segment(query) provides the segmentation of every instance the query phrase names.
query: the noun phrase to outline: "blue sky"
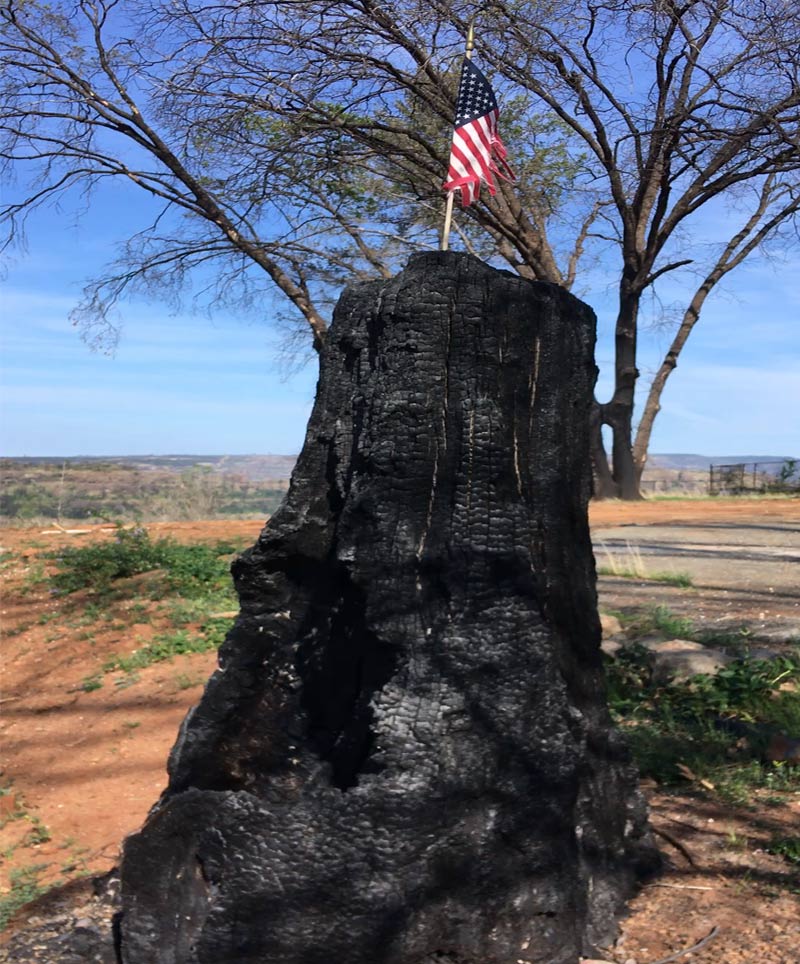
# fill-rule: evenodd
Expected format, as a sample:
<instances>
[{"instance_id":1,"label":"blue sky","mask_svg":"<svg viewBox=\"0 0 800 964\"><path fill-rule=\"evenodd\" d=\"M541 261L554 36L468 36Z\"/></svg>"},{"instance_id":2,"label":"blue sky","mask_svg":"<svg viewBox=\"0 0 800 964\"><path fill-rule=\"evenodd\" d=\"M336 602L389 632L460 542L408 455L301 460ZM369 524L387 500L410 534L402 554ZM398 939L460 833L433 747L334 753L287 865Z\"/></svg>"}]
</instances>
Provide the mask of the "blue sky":
<instances>
[{"instance_id":1,"label":"blue sky","mask_svg":"<svg viewBox=\"0 0 800 964\"><path fill-rule=\"evenodd\" d=\"M0 297L2 360L2 418L0 452L4 455L71 455L296 453L302 443L316 383L316 362L312 356L301 370L288 375L279 359L282 334L267 321L274 308L266 298L263 322L243 321L230 314L174 314L160 302L137 300L120 305L123 335L114 357L91 353L67 318L79 299L83 282L113 255L113 245L135 224L139 213L131 195L100 198L83 221L68 209L42 211L29 223L27 251L9 257ZM650 451L726 455L745 454L800 455L800 331L800 252L794 251L778 264L756 259L732 274L724 288L712 296L665 392ZM586 277L580 295L595 308L599 318L600 398L610 391L614 278L596 272ZM643 333L640 369L646 378L670 340L669 331ZM665 299L680 298L681 290L664 288Z\"/></svg>"},{"instance_id":2,"label":"blue sky","mask_svg":"<svg viewBox=\"0 0 800 964\"><path fill-rule=\"evenodd\" d=\"M90 351L68 316L79 300L84 282L114 255L114 243L124 239L126 230L142 226L134 192L118 192L113 196L103 192L86 216L77 220L69 208L38 212L27 227L27 251L11 253L0 291L0 346L2 350L0 452L5 455L72 455L297 453L302 443L316 385L316 360L309 351L307 363L291 373L283 357L284 330L269 326L270 302L266 302L263 324L228 313L175 312L162 303L144 298L120 303L121 339L113 357Z\"/></svg>"}]
</instances>

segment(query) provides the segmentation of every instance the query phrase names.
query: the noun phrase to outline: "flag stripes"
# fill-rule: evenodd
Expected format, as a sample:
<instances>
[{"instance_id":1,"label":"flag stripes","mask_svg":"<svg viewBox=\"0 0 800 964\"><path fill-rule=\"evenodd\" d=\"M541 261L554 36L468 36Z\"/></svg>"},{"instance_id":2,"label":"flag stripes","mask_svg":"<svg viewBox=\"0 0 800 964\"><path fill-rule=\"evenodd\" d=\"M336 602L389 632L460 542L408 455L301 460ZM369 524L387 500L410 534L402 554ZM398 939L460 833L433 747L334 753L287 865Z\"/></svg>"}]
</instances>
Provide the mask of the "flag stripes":
<instances>
[{"instance_id":1,"label":"flag stripes","mask_svg":"<svg viewBox=\"0 0 800 964\"><path fill-rule=\"evenodd\" d=\"M460 189L462 206L466 207L478 198L481 181L486 183L492 196L496 193L493 174L508 180L513 180L514 176L506 161L506 150L497 132L499 111L494 94L487 80L477 67L465 58L460 81L455 124L447 179L442 188L449 193Z\"/></svg>"}]
</instances>

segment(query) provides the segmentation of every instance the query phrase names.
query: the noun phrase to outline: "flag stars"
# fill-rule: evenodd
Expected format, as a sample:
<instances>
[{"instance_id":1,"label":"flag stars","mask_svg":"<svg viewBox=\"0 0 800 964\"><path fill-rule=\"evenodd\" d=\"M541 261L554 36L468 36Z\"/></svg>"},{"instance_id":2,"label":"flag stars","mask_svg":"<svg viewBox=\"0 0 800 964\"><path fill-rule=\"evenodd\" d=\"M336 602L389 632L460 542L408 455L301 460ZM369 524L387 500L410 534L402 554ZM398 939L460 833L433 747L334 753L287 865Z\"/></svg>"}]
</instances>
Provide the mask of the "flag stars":
<instances>
[{"instance_id":1,"label":"flag stars","mask_svg":"<svg viewBox=\"0 0 800 964\"><path fill-rule=\"evenodd\" d=\"M467 60L464 64L457 102L456 122L458 126L468 123L497 109L496 100L488 82L480 70Z\"/></svg>"},{"instance_id":2,"label":"flag stars","mask_svg":"<svg viewBox=\"0 0 800 964\"><path fill-rule=\"evenodd\" d=\"M468 206L478 198L481 183L485 183L492 195L496 192L494 175L513 180L513 175L505 159L506 153L497 133L498 105L490 85L480 70L469 61L464 60L456 105L455 128L447 179L442 187L447 191L461 190L462 206Z\"/></svg>"}]
</instances>

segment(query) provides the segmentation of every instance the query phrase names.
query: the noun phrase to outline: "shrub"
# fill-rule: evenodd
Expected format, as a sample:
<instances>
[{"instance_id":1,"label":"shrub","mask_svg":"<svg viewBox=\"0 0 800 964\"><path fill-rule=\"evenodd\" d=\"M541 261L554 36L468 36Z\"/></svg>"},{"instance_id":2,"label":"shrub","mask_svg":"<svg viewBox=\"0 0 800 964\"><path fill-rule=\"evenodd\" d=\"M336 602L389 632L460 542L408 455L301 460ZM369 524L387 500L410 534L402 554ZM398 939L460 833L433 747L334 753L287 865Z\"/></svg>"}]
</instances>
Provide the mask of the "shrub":
<instances>
[{"instance_id":1,"label":"shrub","mask_svg":"<svg viewBox=\"0 0 800 964\"><path fill-rule=\"evenodd\" d=\"M114 539L92 545L65 549L55 556L58 570L52 578L53 588L62 593L71 593L86 588L96 591L105 591L117 580L156 570L164 570L168 589L187 597L206 594L210 589L224 589L230 585L229 564L227 559L235 550L234 546L225 542L209 545L202 544L182 545L171 539L152 540L143 527L125 528L118 524Z\"/></svg>"},{"instance_id":2,"label":"shrub","mask_svg":"<svg viewBox=\"0 0 800 964\"><path fill-rule=\"evenodd\" d=\"M714 783L719 791L738 802L747 802L747 787L760 786L776 789L800 788L800 767L769 762L768 745L775 734L800 732L800 703L795 692L780 689L782 682L800 681L800 653L767 660L736 659L714 675L698 675L684 681L657 682L653 675L650 655L643 647L635 645L623 648L607 665L608 699L613 716L624 728L641 772L663 783L676 783L689 772Z\"/></svg>"}]
</instances>

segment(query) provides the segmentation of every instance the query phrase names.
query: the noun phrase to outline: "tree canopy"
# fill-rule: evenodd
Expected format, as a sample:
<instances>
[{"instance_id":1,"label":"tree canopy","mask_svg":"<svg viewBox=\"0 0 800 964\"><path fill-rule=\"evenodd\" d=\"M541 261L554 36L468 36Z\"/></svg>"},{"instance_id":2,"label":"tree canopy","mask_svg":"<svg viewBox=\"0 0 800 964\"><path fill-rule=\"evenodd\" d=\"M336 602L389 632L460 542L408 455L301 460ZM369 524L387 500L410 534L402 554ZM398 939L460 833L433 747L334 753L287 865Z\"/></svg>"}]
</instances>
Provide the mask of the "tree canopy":
<instances>
[{"instance_id":1,"label":"tree canopy","mask_svg":"<svg viewBox=\"0 0 800 964\"><path fill-rule=\"evenodd\" d=\"M756 250L796 236L800 191L800 11L791 0L551 0L479 4L449 0L404 0L388 5L368 0L221 0L84 0L47 4L32 0L5 0L0 11L0 157L24 184L1 209L9 242L18 237L27 213L67 191L87 191L104 180L122 178L162 202L161 214L121 245L119 257L90 284L78 313L92 338L109 336L108 306L138 284L171 291L200 266L212 267L220 296L245 299L270 287L309 329L318 348L323 340L332 299L344 281L392 274L412 249L437 246L458 71L469 18L478 15L478 55L501 100L503 133L519 179L457 215L456 230L463 246L526 277L574 287L586 263L601 263L618 286L613 393L595 405L594 463L599 492L635 498L663 388L712 289ZM642 298L670 274L680 279L686 295L680 319L634 427L638 331L648 320ZM691 245L694 224L724 203L726 233L717 245ZM612 458L603 449L603 424L613 432Z\"/></svg>"}]
</instances>

